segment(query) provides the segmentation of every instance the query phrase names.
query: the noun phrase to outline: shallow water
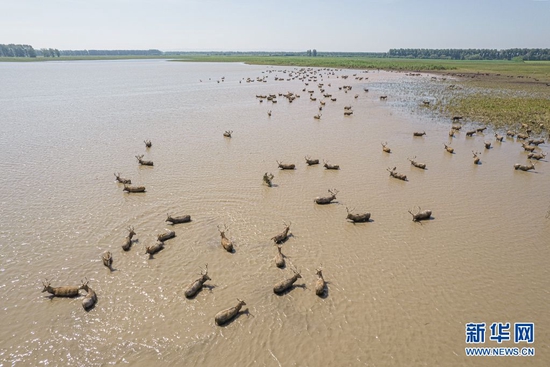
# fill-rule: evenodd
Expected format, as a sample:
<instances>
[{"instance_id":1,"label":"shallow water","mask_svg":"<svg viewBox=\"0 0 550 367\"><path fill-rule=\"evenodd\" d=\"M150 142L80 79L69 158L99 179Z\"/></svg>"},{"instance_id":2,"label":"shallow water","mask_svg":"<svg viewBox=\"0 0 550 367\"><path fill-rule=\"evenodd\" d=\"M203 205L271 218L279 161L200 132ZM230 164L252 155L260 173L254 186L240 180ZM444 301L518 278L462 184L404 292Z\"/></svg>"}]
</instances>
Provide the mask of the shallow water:
<instances>
[{"instance_id":1,"label":"shallow water","mask_svg":"<svg viewBox=\"0 0 550 367\"><path fill-rule=\"evenodd\" d=\"M456 154L444 152L450 122L418 111L422 100L429 98L421 86L432 82L429 76L411 77L397 73L317 70L317 82L289 78L291 68L222 64L124 60L80 62L0 63L0 131L2 184L0 188L0 294L1 298L0 365L101 365L126 363L138 366L179 364L209 366L227 365L306 366L366 365L377 366L548 365L550 318L546 312L550 297L548 233L550 229L548 161L538 162L535 172L514 171L513 163L526 163L526 153L510 138L485 151L483 140L494 140L492 131L466 139L464 129L451 141ZM536 323L535 358L465 357L465 323L472 322L532 322ZM290 266L282 271L274 266L275 249L270 239L283 229L283 220L291 224L291 238L282 246L288 262L303 275L294 289L280 297L272 292L273 285L293 273ZM45 277L55 286L79 284L85 277L99 297L96 307L86 314L79 299L49 299L41 292ZM165 249L149 260L144 251L166 227L166 214L190 214L193 222L174 226L177 237L166 242ZM246 301L248 310L223 328L215 326L213 318L218 311L236 304L236 297ZM212 286L188 301L182 292L207 263ZM302 89L312 89L320 99L319 81L338 101L327 101L320 120L313 119L319 108ZM126 194L114 180L114 171L147 188L145 194ZM371 223L355 224L345 222L346 208L372 212ZM237 249L232 255L221 248L217 226L226 224ZM321 265L328 284L328 297L314 296L315 269ZM277 103L259 102L255 95L289 92L301 94L292 104L280 96ZM433 210L433 220L414 224L408 211L418 206ZM305 154L342 166L338 172L304 164ZM135 226L138 240L128 253L120 248L128 226ZM312 201L334 188L339 190L336 203L322 207ZM111 273L101 263L101 252L112 251L115 271ZM407 183L390 178L386 169L394 166L409 177ZM278 171L276 160L297 164L294 171ZM406 159L414 157L427 164L427 171L412 167ZM137 154L154 161L154 168L137 166ZM261 184L264 172L274 173L273 188ZM471 150L481 151L482 165L473 165ZM343 105L353 105L354 115L344 118ZM518 346L511 342L487 342L484 346ZM387 142L393 153L382 153L380 142ZM265 77L267 82L246 82L246 78ZM412 131L427 131L425 137L413 138ZM222 136L224 130L234 130L231 140ZM145 150L143 139L152 139L152 148ZM337 87L353 85L348 94ZM370 79L355 80L353 73ZM387 103L378 99L387 93Z\"/></svg>"}]
</instances>

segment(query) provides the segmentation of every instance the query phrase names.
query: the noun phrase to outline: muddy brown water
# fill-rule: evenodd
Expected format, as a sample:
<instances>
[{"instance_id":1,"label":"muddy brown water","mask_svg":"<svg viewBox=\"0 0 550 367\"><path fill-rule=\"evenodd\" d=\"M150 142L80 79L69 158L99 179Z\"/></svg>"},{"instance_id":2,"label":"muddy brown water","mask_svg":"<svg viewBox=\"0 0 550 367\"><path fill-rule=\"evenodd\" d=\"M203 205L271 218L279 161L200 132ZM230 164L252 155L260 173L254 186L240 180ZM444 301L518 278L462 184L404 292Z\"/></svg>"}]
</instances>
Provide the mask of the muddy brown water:
<instances>
[{"instance_id":1,"label":"muddy brown water","mask_svg":"<svg viewBox=\"0 0 550 367\"><path fill-rule=\"evenodd\" d=\"M317 82L305 83L288 75L299 69L236 64L180 63L155 60L27 63L0 64L0 123L1 129L0 242L0 365L128 365L273 366L419 366L514 365L545 366L549 365L549 237L550 173L548 161L539 161L534 172L515 172L512 164L528 161L519 144L510 138L485 151L482 141L494 139L492 131L466 139L464 130L451 140L456 154L444 152L450 121L415 112L425 97L421 83L431 83L429 76L411 77L397 73L318 70ZM465 323L521 322L536 323L535 358L465 357ZM275 248L269 239L283 229L283 221L291 222L291 238L282 246L288 262L304 276L291 291L281 296L273 294L272 286L292 273L290 265L282 271L274 265ZM45 277L55 286L79 284L85 277L98 296L97 307L85 313L79 299L50 299L41 290ZM223 328L214 325L214 314L237 303L237 297L245 301L247 310ZM193 299L185 299L183 292L207 263L212 282ZM166 242L165 249L149 260L144 251L166 227L175 229L177 237ZM305 87L320 99L319 81L338 101L327 101L320 120L313 119L320 103L309 100ZM126 194L114 180L114 171L147 188L145 194ZM277 104L257 101L256 94L289 92L301 94L292 104L280 96ZM314 296L315 269L321 265L329 290L325 299ZM346 223L346 207L372 212L371 223ZM408 210L417 207L433 210L433 220L413 224ZM227 236L235 242L235 254L222 250L217 225L228 225ZM339 172L305 164L304 155L341 165ZM333 188L339 190L335 203L319 207L312 200ZM135 227L137 241L128 253L121 249L128 225ZM193 222L172 226L165 224L166 215L191 215ZM114 256L113 273L102 265L101 254L108 249ZM388 177L388 166L408 176L408 183ZM139 167L134 157L139 154L154 162L154 167ZM278 171L276 160L297 165L294 171ZM273 188L261 184L264 172L274 173ZM428 165L426 171L410 166L408 156ZM481 165L474 165L471 150L481 151ZM489 342L482 346L519 346L511 342ZM354 115L345 118L343 106L352 104ZM380 142L387 142L393 153L383 153ZM265 77L267 82L246 82L246 78ZM418 94L399 92L418 85ZM232 139L222 137L224 130L234 130ZM426 131L426 136L413 138L413 131ZM153 147L145 150L144 139L151 139ZM337 87L353 85L348 94ZM382 103L378 96L388 94L388 101ZM370 79L355 80L353 73Z\"/></svg>"}]
</instances>

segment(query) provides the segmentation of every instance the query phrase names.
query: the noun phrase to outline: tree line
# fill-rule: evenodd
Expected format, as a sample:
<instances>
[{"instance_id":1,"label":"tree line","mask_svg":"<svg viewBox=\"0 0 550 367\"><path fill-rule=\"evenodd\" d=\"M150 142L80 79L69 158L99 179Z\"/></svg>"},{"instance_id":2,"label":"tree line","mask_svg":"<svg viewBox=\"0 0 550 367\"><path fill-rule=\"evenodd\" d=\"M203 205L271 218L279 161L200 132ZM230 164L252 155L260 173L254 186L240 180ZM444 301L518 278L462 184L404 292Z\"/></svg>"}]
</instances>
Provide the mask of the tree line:
<instances>
[{"instance_id":1,"label":"tree line","mask_svg":"<svg viewBox=\"0 0 550 367\"><path fill-rule=\"evenodd\" d=\"M25 58L48 57L60 57L60 51L56 49L48 48L43 48L36 51L31 45L17 44L0 44L0 57L21 57Z\"/></svg>"},{"instance_id":2,"label":"tree line","mask_svg":"<svg viewBox=\"0 0 550 367\"><path fill-rule=\"evenodd\" d=\"M550 60L550 49L534 48L536 49L520 48L515 48L511 49L498 50L494 49L390 49L386 57L399 58L435 59L470 60L516 60L537 61Z\"/></svg>"}]
</instances>

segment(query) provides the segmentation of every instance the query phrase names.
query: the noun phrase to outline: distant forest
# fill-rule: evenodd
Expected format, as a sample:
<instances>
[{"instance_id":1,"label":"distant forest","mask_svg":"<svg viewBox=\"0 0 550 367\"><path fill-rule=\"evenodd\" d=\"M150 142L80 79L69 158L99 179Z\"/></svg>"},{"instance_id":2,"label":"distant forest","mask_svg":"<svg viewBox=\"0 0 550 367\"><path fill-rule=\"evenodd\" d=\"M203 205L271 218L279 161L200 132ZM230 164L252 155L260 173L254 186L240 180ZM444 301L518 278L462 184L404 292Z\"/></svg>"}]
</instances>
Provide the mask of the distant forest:
<instances>
[{"instance_id":1,"label":"distant forest","mask_svg":"<svg viewBox=\"0 0 550 367\"><path fill-rule=\"evenodd\" d=\"M193 52L173 51L163 52L157 49L141 50L61 50L49 48L34 49L31 45L13 44L0 44L0 57L20 57L24 58L74 56L80 57L84 56L160 56L197 55L206 56L210 55L239 56L295 56L318 57L356 57L389 58L432 59L475 60L498 60L533 61L550 60L550 49L535 48L537 49L518 48L501 50L491 49L391 49L387 52L320 52L314 49L301 52L245 52L229 51Z\"/></svg>"}]
</instances>

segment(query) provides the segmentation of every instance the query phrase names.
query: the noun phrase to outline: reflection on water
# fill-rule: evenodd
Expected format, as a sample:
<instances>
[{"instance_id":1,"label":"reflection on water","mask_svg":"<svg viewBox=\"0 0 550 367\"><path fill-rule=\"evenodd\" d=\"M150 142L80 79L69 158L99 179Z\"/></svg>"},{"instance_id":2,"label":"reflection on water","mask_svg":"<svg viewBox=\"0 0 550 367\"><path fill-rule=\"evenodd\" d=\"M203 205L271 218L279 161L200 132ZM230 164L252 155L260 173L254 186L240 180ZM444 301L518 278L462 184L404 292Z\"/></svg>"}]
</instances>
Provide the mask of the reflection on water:
<instances>
[{"instance_id":1,"label":"reflection on water","mask_svg":"<svg viewBox=\"0 0 550 367\"><path fill-rule=\"evenodd\" d=\"M99 365L119 363L172 365L185 360L188 365L379 365L515 365L515 359L470 359L464 356L466 322L535 321L539 352L530 365L548 365L543 349L550 327L546 311L548 282L548 161L539 161L534 172L514 171L513 164L528 161L518 142L508 139L485 150L483 140L494 140L492 130L466 139L464 131L451 140L456 154L445 152L450 122L415 112L426 96L424 86L432 82L429 76L315 69L318 81L300 81L290 69L236 64L202 64L146 61L16 63L0 64L0 141L2 147L0 201L2 327L0 333L0 365ZM41 291L45 277L55 286L78 285L86 277L98 295L97 307L86 314L79 299L47 299ZM276 249L270 238L281 232L283 221L291 224L291 237L282 245L289 266L282 270L273 265ZM237 298L244 300L248 310L224 328L214 325L214 314L235 304ZM187 299L183 293L207 263L211 282L194 299ZM165 248L149 260L145 250L166 227L176 230L176 237L166 242ZM302 273L296 287L282 297L272 293L274 284L292 275L292 268ZM144 194L126 194L113 177L114 171L147 188ZM315 269L321 266L328 285L328 298L315 297ZM346 221L347 209L372 213L371 222L354 224ZM433 211L432 220L414 224L408 211L419 207ZM278 103L260 102L255 95L286 93L300 94L292 103L278 95ZM226 225L236 252L223 251L217 226ZM306 155L340 165L338 172L305 164ZM314 197L327 195L328 188L340 191L334 203L321 206L313 202ZM136 229L135 243L127 253L121 249L129 225ZM326 100L320 120L313 119L323 98L317 83L338 100ZM165 221L167 215L191 215L192 221L172 226ZM112 251L115 271L111 272L102 265L101 253ZM395 168L409 177L407 182L390 178L387 169ZM276 160L297 165L295 171L278 170ZM154 162L154 167L138 166L136 154ZM407 159L416 156L428 169L414 168ZM261 183L265 172L273 173L273 188ZM481 165L474 165L471 151L480 151ZM380 142L388 142L391 154L383 153ZM353 115L344 117L345 105L352 105ZM425 137L412 137L413 131L426 131ZM221 136L225 130L233 130L232 139ZM307 90L313 90L317 101L310 101ZM245 82L263 76L267 82ZM145 149L145 139L152 140L152 148ZM348 93L341 86L352 85Z\"/></svg>"}]
</instances>

